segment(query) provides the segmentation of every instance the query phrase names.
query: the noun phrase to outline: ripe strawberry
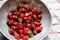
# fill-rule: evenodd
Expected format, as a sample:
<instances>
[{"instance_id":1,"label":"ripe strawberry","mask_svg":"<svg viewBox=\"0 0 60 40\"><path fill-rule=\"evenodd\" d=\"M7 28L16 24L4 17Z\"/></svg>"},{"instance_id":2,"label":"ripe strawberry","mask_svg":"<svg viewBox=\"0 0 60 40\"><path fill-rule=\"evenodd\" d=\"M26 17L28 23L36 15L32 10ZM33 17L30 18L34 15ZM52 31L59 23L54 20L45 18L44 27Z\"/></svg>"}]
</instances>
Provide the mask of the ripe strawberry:
<instances>
[{"instance_id":1,"label":"ripe strawberry","mask_svg":"<svg viewBox=\"0 0 60 40\"><path fill-rule=\"evenodd\" d=\"M24 20L27 20L29 18L25 17L24 16Z\"/></svg>"},{"instance_id":2,"label":"ripe strawberry","mask_svg":"<svg viewBox=\"0 0 60 40\"><path fill-rule=\"evenodd\" d=\"M20 28L19 33L21 33L22 35L23 32L22 28L21 30Z\"/></svg>"},{"instance_id":3,"label":"ripe strawberry","mask_svg":"<svg viewBox=\"0 0 60 40\"><path fill-rule=\"evenodd\" d=\"M38 20L35 21L40 22L39 18Z\"/></svg>"},{"instance_id":4,"label":"ripe strawberry","mask_svg":"<svg viewBox=\"0 0 60 40\"><path fill-rule=\"evenodd\" d=\"M11 20L8 20L7 23L9 25L13 25L11 24L15 21Z\"/></svg>"},{"instance_id":5,"label":"ripe strawberry","mask_svg":"<svg viewBox=\"0 0 60 40\"><path fill-rule=\"evenodd\" d=\"M21 14L20 17L23 19L25 16L25 14Z\"/></svg>"},{"instance_id":6,"label":"ripe strawberry","mask_svg":"<svg viewBox=\"0 0 60 40\"><path fill-rule=\"evenodd\" d=\"M35 20L34 24L37 25L41 25L41 22L36 22Z\"/></svg>"},{"instance_id":7,"label":"ripe strawberry","mask_svg":"<svg viewBox=\"0 0 60 40\"><path fill-rule=\"evenodd\" d=\"M24 26L23 24L19 24L18 26L21 30Z\"/></svg>"},{"instance_id":8,"label":"ripe strawberry","mask_svg":"<svg viewBox=\"0 0 60 40\"><path fill-rule=\"evenodd\" d=\"M20 38L20 35L17 33L15 34L14 35L17 40L21 39Z\"/></svg>"},{"instance_id":9,"label":"ripe strawberry","mask_svg":"<svg viewBox=\"0 0 60 40\"><path fill-rule=\"evenodd\" d=\"M30 23L30 20L26 20L26 24Z\"/></svg>"},{"instance_id":10,"label":"ripe strawberry","mask_svg":"<svg viewBox=\"0 0 60 40\"><path fill-rule=\"evenodd\" d=\"M30 28L24 28L24 32L25 34L28 33L29 29Z\"/></svg>"},{"instance_id":11,"label":"ripe strawberry","mask_svg":"<svg viewBox=\"0 0 60 40\"><path fill-rule=\"evenodd\" d=\"M18 27L16 26L11 26L12 29L18 29Z\"/></svg>"},{"instance_id":12,"label":"ripe strawberry","mask_svg":"<svg viewBox=\"0 0 60 40\"><path fill-rule=\"evenodd\" d=\"M32 13L35 13L35 10L33 8Z\"/></svg>"},{"instance_id":13,"label":"ripe strawberry","mask_svg":"<svg viewBox=\"0 0 60 40\"><path fill-rule=\"evenodd\" d=\"M35 10L35 14L40 14L42 12L39 10Z\"/></svg>"},{"instance_id":14,"label":"ripe strawberry","mask_svg":"<svg viewBox=\"0 0 60 40\"><path fill-rule=\"evenodd\" d=\"M21 11L25 13L26 12L28 11L24 8L22 8Z\"/></svg>"},{"instance_id":15,"label":"ripe strawberry","mask_svg":"<svg viewBox=\"0 0 60 40\"><path fill-rule=\"evenodd\" d=\"M14 34L14 30L11 28L10 27L9 32L10 34Z\"/></svg>"},{"instance_id":16,"label":"ripe strawberry","mask_svg":"<svg viewBox=\"0 0 60 40\"><path fill-rule=\"evenodd\" d=\"M13 13L18 16L20 16L20 13L18 12Z\"/></svg>"},{"instance_id":17,"label":"ripe strawberry","mask_svg":"<svg viewBox=\"0 0 60 40\"><path fill-rule=\"evenodd\" d=\"M35 29L36 25L35 27L35 24L32 24L31 27L33 29Z\"/></svg>"},{"instance_id":18,"label":"ripe strawberry","mask_svg":"<svg viewBox=\"0 0 60 40\"><path fill-rule=\"evenodd\" d=\"M29 15L28 20L32 20L34 19L30 16Z\"/></svg>"},{"instance_id":19,"label":"ripe strawberry","mask_svg":"<svg viewBox=\"0 0 60 40\"><path fill-rule=\"evenodd\" d=\"M42 27L38 26L37 25L36 30L38 33L42 31Z\"/></svg>"},{"instance_id":20,"label":"ripe strawberry","mask_svg":"<svg viewBox=\"0 0 60 40\"><path fill-rule=\"evenodd\" d=\"M19 33L19 30L18 29L14 30L18 33Z\"/></svg>"},{"instance_id":21,"label":"ripe strawberry","mask_svg":"<svg viewBox=\"0 0 60 40\"><path fill-rule=\"evenodd\" d=\"M19 16L13 15L12 14L12 19L17 19L18 17Z\"/></svg>"},{"instance_id":22,"label":"ripe strawberry","mask_svg":"<svg viewBox=\"0 0 60 40\"><path fill-rule=\"evenodd\" d=\"M23 38L24 36L24 34L20 34L20 37Z\"/></svg>"},{"instance_id":23,"label":"ripe strawberry","mask_svg":"<svg viewBox=\"0 0 60 40\"><path fill-rule=\"evenodd\" d=\"M42 17L42 15L38 15L38 18L41 19Z\"/></svg>"},{"instance_id":24,"label":"ripe strawberry","mask_svg":"<svg viewBox=\"0 0 60 40\"><path fill-rule=\"evenodd\" d=\"M18 18L18 20L17 18L18 22L22 22L22 18Z\"/></svg>"},{"instance_id":25,"label":"ripe strawberry","mask_svg":"<svg viewBox=\"0 0 60 40\"><path fill-rule=\"evenodd\" d=\"M28 40L29 37L28 36L24 36L22 40Z\"/></svg>"},{"instance_id":26,"label":"ripe strawberry","mask_svg":"<svg viewBox=\"0 0 60 40\"><path fill-rule=\"evenodd\" d=\"M14 23L13 21L13 25L17 26L18 24L19 23L15 21Z\"/></svg>"},{"instance_id":27,"label":"ripe strawberry","mask_svg":"<svg viewBox=\"0 0 60 40\"><path fill-rule=\"evenodd\" d=\"M24 27L26 27L26 23L23 23Z\"/></svg>"},{"instance_id":28,"label":"ripe strawberry","mask_svg":"<svg viewBox=\"0 0 60 40\"><path fill-rule=\"evenodd\" d=\"M20 5L17 5L17 8L18 12L21 7Z\"/></svg>"},{"instance_id":29,"label":"ripe strawberry","mask_svg":"<svg viewBox=\"0 0 60 40\"><path fill-rule=\"evenodd\" d=\"M11 11L12 13L16 12L16 9L12 8Z\"/></svg>"},{"instance_id":30,"label":"ripe strawberry","mask_svg":"<svg viewBox=\"0 0 60 40\"><path fill-rule=\"evenodd\" d=\"M31 6L30 5L29 10L33 10L34 8L35 7Z\"/></svg>"},{"instance_id":31,"label":"ripe strawberry","mask_svg":"<svg viewBox=\"0 0 60 40\"><path fill-rule=\"evenodd\" d=\"M30 14L28 15L33 16L33 13L31 12L28 13Z\"/></svg>"},{"instance_id":32,"label":"ripe strawberry","mask_svg":"<svg viewBox=\"0 0 60 40\"><path fill-rule=\"evenodd\" d=\"M12 14L13 13L10 13L7 15L8 19Z\"/></svg>"}]
</instances>

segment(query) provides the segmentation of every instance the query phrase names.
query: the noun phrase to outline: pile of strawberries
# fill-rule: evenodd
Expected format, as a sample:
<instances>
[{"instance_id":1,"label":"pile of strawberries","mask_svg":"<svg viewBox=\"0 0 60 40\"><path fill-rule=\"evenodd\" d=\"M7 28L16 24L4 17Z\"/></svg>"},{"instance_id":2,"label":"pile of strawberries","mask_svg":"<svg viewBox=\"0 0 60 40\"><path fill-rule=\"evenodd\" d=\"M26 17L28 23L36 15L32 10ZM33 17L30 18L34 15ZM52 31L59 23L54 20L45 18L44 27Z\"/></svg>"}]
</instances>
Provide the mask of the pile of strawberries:
<instances>
[{"instance_id":1,"label":"pile of strawberries","mask_svg":"<svg viewBox=\"0 0 60 40\"><path fill-rule=\"evenodd\" d=\"M37 9L33 6L26 7L28 6L25 5L21 6L19 5L18 4L16 8L12 8L10 11L10 13L8 13L7 18L8 18L7 23L7 24L10 28L9 27L9 32L12 36L13 34L15 38L19 40L19 39L28 40L28 38L34 36L32 35L36 35L36 34L41 32L42 30L41 24L41 20L42 16L41 11L40 9Z\"/></svg>"}]
</instances>

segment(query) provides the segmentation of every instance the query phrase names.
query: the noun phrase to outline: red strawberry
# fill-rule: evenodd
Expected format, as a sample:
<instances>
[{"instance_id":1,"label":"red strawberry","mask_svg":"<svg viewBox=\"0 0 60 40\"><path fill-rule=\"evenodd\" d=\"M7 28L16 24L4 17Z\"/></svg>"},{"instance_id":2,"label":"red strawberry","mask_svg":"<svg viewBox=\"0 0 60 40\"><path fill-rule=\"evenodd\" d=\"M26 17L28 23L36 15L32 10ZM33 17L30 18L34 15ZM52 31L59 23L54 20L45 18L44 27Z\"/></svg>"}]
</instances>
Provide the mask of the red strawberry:
<instances>
[{"instance_id":1,"label":"red strawberry","mask_svg":"<svg viewBox=\"0 0 60 40\"><path fill-rule=\"evenodd\" d=\"M36 30L38 33L42 31L42 27L38 26L37 25Z\"/></svg>"},{"instance_id":2,"label":"red strawberry","mask_svg":"<svg viewBox=\"0 0 60 40\"><path fill-rule=\"evenodd\" d=\"M30 23L30 20L26 20L26 24Z\"/></svg>"},{"instance_id":3,"label":"red strawberry","mask_svg":"<svg viewBox=\"0 0 60 40\"><path fill-rule=\"evenodd\" d=\"M18 16L20 16L20 13L18 12L13 13Z\"/></svg>"},{"instance_id":4,"label":"red strawberry","mask_svg":"<svg viewBox=\"0 0 60 40\"><path fill-rule=\"evenodd\" d=\"M18 29L14 30L18 33L19 33L19 30Z\"/></svg>"},{"instance_id":5,"label":"red strawberry","mask_svg":"<svg viewBox=\"0 0 60 40\"><path fill-rule=\"evenodd\" d=\"M36 15L37 14L40 14L42 12L39 10L35 10Z\"/></svg>"},{"instance_id":6,"label":"red strawberry","mask_svg":"<svg viewBox=\"0 0 60 40\"><path fill-rule=\"evenodd\" d=\"M18 17L19 16L13 15L12 14L12 19L17 19Z\"/></svg>"},{"instance_id":7,"label":"red strawberry","mask_svg":"<svg viewBox=\"0 0 60 40\"><path fill-rule=\"evenodd\" d=\"M35 24L32 24L31 27L33 29L35 29L36 25L35 27Z\"/></svg>"},{"instance_id":8,"label":"red strawberry","mask_svg":"<svg viewBox=\"0 0 60 40\"><path fill-rule=\"evenodd\" d=\"M26 12L28 11L24 8L22 8L21 11L25 13Z\"/></svg>"},{"instance_id":9,"label":"red strawberry","mask_svg":"<svg viewBox=\"0 0 60 40\"><path fill-rule=\"evenodd\" d=\"M34 24L37 25L41 25L41 22L36 22L35 20Z\"/></svg>"},{"instance_id":10,"label":"red strawberry","mask_svg":"<svg viewBox=\"0 0 60 40\"><path fill-rule=\"evenodd\" d=\"M23 24L19 24L18 27L22 29L24 26Z\"/></svg>"},{"instance_id":11,"label":"red strawberry","mask_svg":"<svg viewBox=\"0 0 60 40\"><path fill-rule=\"evenodd\" d=\"M13 25L17 26L18 24L19 23L15 21L14 23L13 21Z\"/></svg>"},{"instance_id":12,"label":"red strawberry","mask_svg":"<svg viewBox=\"0 0 60 40\"><path fill-rule=\"evenodd\" d=\"M25 17L24 16L24 20L27 20L29 18Z\"/></svg>"},{"instance_id":13,"label":"red strawberry","mask_svg":"<svg viewBox=\"0 0 60 40\"><path fill-rule=\"evenodd\" d=\"M11 26L12 29L18 29L18 27L16 26Z\"/></svg>"},{"instance_id":14,"label":"red strawberry","mask_svg":"<svg viewBox=\"0 0 60 40\"><path fill-rule=\"evenodd\" d=\"M22 22L22 18L18 18L18 20L17 18L18 22Z\"/></svg>"},{"instance_id":15,"label":"red strawberry","mask_svg":"<svg viewBox=\"0 0 60 40\"><path fill-rule=\"evenodd\" d=\"M7 15L8 19L12 14L13 13L10 13Z\"/></svg>"},{"instance_id":16,"label":"red strawberry","mask_svg":"<svg viewBox=\"0 0 60 40\"><path fill-rule=\"evenodd\" d=\"M30 28L24 28L24 33L28 33L29 29Z\"/></svg>"},{"instance_id":17,"label":"red strawberry","mask_svg":"<svg viewBox=\"0 0 60 40\"><path fill-rule=\"evenodd\" d=\"M22 28L21 30L20 28L19 33L21 33L22 35L23 32Z\"/></svg>"},{"instance_id":18,"label":"red strawberry","mask_svg":"<svg viewBox=\"0 0 60 40\"><path fill-rule=\"evenodd\" d=\"M22 7L20 5L17 5L17 10L18 10Z\"/></svg>"},{"instance_id":19,"label":"red strawberry","mask_svg":"<svg viewBox=\"0 0 60 40\"><path fill-rule=\"evenodd\" d=\"M30 16L29 15L28 20L32 20L34 19Z\"/></svg>"},{"instance_id":20,"label":"red strawberry","mask_svg":"<svg viewBox=\"0 0 60 40\"><path fill-rule=\"evenodd\" d=\"M38 20L35 21L40 22L39 18Z\"/></svg>"},{"instance_id":21,"label":"red strawberry","mask_svg":"<svg viewBox=\"0 0 60 40\"><path fill-rule=\"evenodd\" d=\"M14 30L11 28L10 27L9 32L10 34L14 34Z\"/></svg>"},{"instance_id":22,"label":"red strawberry","mask_svg":"<svg viewBox=\"0 0 60 40\"><path fill-rule=\"evenodd\" d=\"M41 17L42 19L42 15L38 15L39 20Z\"/></svg>"},{"instance_id":23,"label":"red strawberry","mask_svg":"<svg viewBox=\"0 0 60 40\"><path fill-rule=\"evenodd\" d=\"M17 40L21 39L20 38L20 35L17 33L15 34L14 35Z\"/></svg>"},{"instance_id":24,"label":"red strawberry","mask_svg":"<svg viewBox=\"0 0 60 40\"><path fill-rule=\"evenodd\" d=\"M9 20L8 19L7 24L12 25L12 23L15 21L11 20Z\"/></svg>"},{"instance_id":25,"label":"red strawberry","mask_svg":"<svg viewBox=\"0 0 60 40\"><path fill-rule=\"evenodd\" d=\"M21 14L20 17L23 19L25 16L25 14Z\"/></svg>"},{"instance_id":26,"label":"red strawberry","mask_svg":"<svg viewBox=\"0 0 60 40\"><path fill-rule=\"evenodd\" d=\"M28 36L24 36L23 39L24 40L28 40L29 37Z\"/></svg>"},{"instance_id":27,"label":"red strawberry","mask_svg":"<svg viewBox=\"0 0 60 40\"><path fill-rule=\"evenodd\" d=\"M20 37L23 38L24 36L24 34L20 34Z\"/></svg>"},{"instance_id":28,"label":"red strawberry","mask_svg":"<svg viewBox=\"0 0 60 40\"><path fill-rule=\"evenodd\" d=\"M31 6L30 5L29 10L33 10L34 8L35 7Z\"/></svg>"},{"instance_id":29,"label":"red strawberry","mask_svg":"<svg viewBox=\"0 0 60 40\"><path fill-rule=\"evenodd\" d=\"M35 10L33 8L32 13L35 13Z\"/></svg>"},{"instance_id":30,"label":"red strawberry","mask_svg":"<svg viewBox=\"0 0 60 40\"><path fill-rule=\"evenodd\" d=\"M12 13L16 12L16 9L12 8L11 11Z\"/></svg>"},{"instance_id":31,"label":"red strawberry","mask_svg":"<svg viewBox=\"0 0 60 40\"><path fill-rule=\"evenodd\" d=\"M33 16L33 13L31 12L28 13L30 14L28 15Z\"/></svg>"}]
</instances>

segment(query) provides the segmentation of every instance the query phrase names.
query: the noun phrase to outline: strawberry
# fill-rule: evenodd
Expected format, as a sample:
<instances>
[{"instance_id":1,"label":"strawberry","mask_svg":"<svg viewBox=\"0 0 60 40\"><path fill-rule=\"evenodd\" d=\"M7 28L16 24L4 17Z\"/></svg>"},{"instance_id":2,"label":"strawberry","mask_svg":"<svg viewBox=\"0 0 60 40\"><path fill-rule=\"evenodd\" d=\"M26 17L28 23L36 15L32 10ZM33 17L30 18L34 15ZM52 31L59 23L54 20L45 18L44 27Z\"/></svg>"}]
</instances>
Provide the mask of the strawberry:
<instances>
[{"instance_id":1,"label":"strawberry","mask_svg":"<svg viewBox=\"0 0 60 40\"><path fill-rule=\"evenodd\" d=\"M20 35L17 33L13 35L15 36L14 37L18 40L20 39Z\"/></svg>"},{"instance_id":2,"label":"strawberry","mask_svg":"<svg viewBox=\"0 0 60 40\"><path fill-rule=\"evenodd\" d=\"M36 22L35 20L34 24L37 25L41 25L41 22Z\"/></svg>"},{"instance_id":3,"label":"strawberry","mask_svg":"<svg viewBox=\"0 0 60 40\"><path fill-rule=\"evenodd\" d=\"M41 19L42 17L42 15L38 15L38 18Z\"/></svg>"},{"instance_id":4,"label":"strawberry","mask_svg":"<svg viewBox=\"0 0 60 40\"><path fill-rule=\"evenodd\" d=\"M20 34L20 37L23 38L24 36L24 34Z\"/></svg>"},{"instance_id":5,"label":"strawberry","mask_svg":"<svg viewBox=\"0 0 60 40\"><path fill-rule=\"evenodd\" d=\"M37 33L37 31L35 30L33 30L33 35L36 35Z\"/></svg>"},{"instance_id":6,"label":"strawberry","mask_svg":"<svg viewBox=\"0 0 60 40\"><path fill-rule=\"evenodd\" d=\"M32 11L31 9L32 13L36 13L35 12L34 8Z\"/></svg>"},{"instance_id":7,"label":"strawberry","mask_svg":"<svg viewBox=\"0 0 60 40\"><path fill-rule=\"evenodd\" d=\"M35 10L35 12L33 13L37 14L41 14L41 11L39 10Z\"/></svg>"},{"instance_id":8,"label":"strawberry","mask_svg":"<svg viewBox=\"0 0 60 40\"><path fill-rule=\"evenodd\" d=\"M22 28L21 30L20 28L19 33L21 33L22 35L23 32Z\"/></svg>"},{"instance_id":9,"label":"strawberry","mask_svg":"<svg viewBox=\"0 0 60 40\"><path fill-rule=\"evenodd\" d=\"M18 29L18 27L16 26L11 26L12 29Z\"/></svg>"},{"instance_id":10,"label":"strawberry","mask_svg":"<svg viewBox=\"0 0 60 40\"><path fill-rule=\"evenodd\" d=\"M28 33L29 29L30 28L24 28L24 33Z\"/></svg>"},{"instance_id":11,"label":"strawberry","mask_svg":"<svg viewBox=\"0 0 60 40\"><path fill-rule=\"evenodd\" d=\"M28 36L24 36L22 40L28 40L29 37Z\"/></svg>"},{"instance_id":12,"label":"strawberry","mask_svg":"<svg viewBox=\"0 0 60 40\"><path fill-rule=\"evenodd\" d=\"M29 18L25 17L24 16L24 20L27 20Z\"/></svg>"},{"instance_id":13,"label":"strawberry","mask_svg":"<svg viewBox=\"0 0 60 40\"><path fill-rule=\"evenodd\" d=\"M31 27L33 29L35 29L36 25L35 27L35 24L32 24Z\"/></svg>"},{"instance_id":14,"label":"strawberry","mask_svg":"<svg viewBox=\"0 0 60 40\"><path fill-rule=\"evenodd\" d=\"M25 14L21 14L20 17L23 19L25 16Z\"/></svg>"},{"instance_id":15,"label":"strawberry","mask_svg":"<svg viewBox=\"0 0 60 40\"><path fill-rule=\"evenodd\" d=\"M29 15L28 20L32 20L34 19L30 16Z\"/></svg>"},{"instance_id":16,"label":"strawberry","mask_svg":"<svg viewBox=\"0 0 60 40\"><path fill-rule=\"evenodd\" d=\"M14 23L13 21L13 25L17 26L18 24L19 23L15 21Z\"/></svg>"},{"instance_id":17,"label":"strawberry","mask_svg":"<svg viewBox=\"0 0 60 40\"><path fill-rule=\"evenodd\" d=\"M30 14L28 15L33 16L33 13L31 12L28 13Z\"/></svg>"},{"instance_id":18,"label":"strawberry","mask_svg":"<svg viewBox=\"0 0 60 40\"><path fill-rule=\"evenodd\" d=\"M20 5L17 5L17 8L18 12L21 7Z\"/></svg>"},{"instance_id":19,"label":"strawberry","mask_svg":"<svg viewBox=\"0 0 60 40\"><path fill-rule=\"evenodd\" d=\"M26 24L30 23L30 20L26 20Z\"/></svg>"},{"instance_id":20,"label":"strawberry","mask_svg":"<svg viewBox=\"0 0 60 40\"><path fill-rule=\"evenodd\" d=\"M8 13L7 17L10 18L11 15L12 17L12 13Z\"/></svg>"},{"instance_id":21,"label":"strawberry","mask_svg":"<svg viewBox=\"0 0 60 40\"><path fill-rule=\"evenodd\" d=\"M23 23L24 27L26 27L26 23Z\"/></svg>"},{"instance_id":22,"label":"strawberry","mask_svg":"<svg viewBox=\"0 0 60 40\"><path fill-rule=\"evenodd\" d=\"M12 19L17 19L18 17L19 16L13 15L12 14Z\"/></svg>"},{"instance_id":23,"label":"strawberry","mask_svg":"<svg viewBox=\"0 0 60 40\"><path fill-rule=\"evenodd\" d=\"M42 27L38 26L37 25L36 30L38 33L42 31Z\"/></svg>"},{"instance_id":24,"label":"strawberry","mask_svg":"<svg viewBox=\"0 0 60 40\"><path fill-rule=\"evenodd\" d=\"M11 28L10 27L9 32L10 34L14 34L14 30Z\"/></svg>"},{"instance_id":25,"label":"strawberry","mask_svg":"<svg viewBox=\"0 0 60 40\"><path fill-rule=\"evenodd\" d=\"M22 8L21 11L25 13L26 12L28 11L24 8Z\"/></svg>"},{"instance_id":26,"label":"strawberry","mask_svg":"<svg viewBox=\"0 0 60 40\"><path fill-rule=\"evenodd\" d=\"M11 11L12 13L16 12L16 9L12 8Z\"/></svg>"},{"instance_id":27,"label":"strawberry","mask_svg":"<svg viewBox=\"0 0 60 40\"><path fill-rule=\"evenodd\" d=\"M34 8L35 7L31 6L30 5L29 10L33 10Z\"/></svg>"},{"instance_id":28,"label":"strawberry","mask_svg":"<svg viewBox=\"0 0 60 40\"><path fill-rule=\"evenodd\" d=\"M18 20L17 18L18 22L22 22L22 18L18 18Z\"/></svg>"},{"instance_id":29,"label":"strawberry","mask_svg":"<svg viewBox=\"0 0 60 40\"><path fill-rule=\"evenodd\" d=\"M13 13L18 16L20 16L20 13L18 12Z\"/></svg>"},{"instance_id":30,"label":"strawberry","mask_svg":"<svg viewBox=\"0 0 60 40\"><path fill-rule=\"evenodd\" d=\"M19 24L18 26L21 30L24 26L23 24Z\"/></svg>"},{"instance_id":31,"label":"strawberry","mask_svg":"<svg viewBox=\"0 0 60 40\"><path fill-rule=\"evenodd\" d=\"M15 21L11 20L8 20L7 23L9 25L13 25L11 24Z\"/></svg>"}]
</instances>

